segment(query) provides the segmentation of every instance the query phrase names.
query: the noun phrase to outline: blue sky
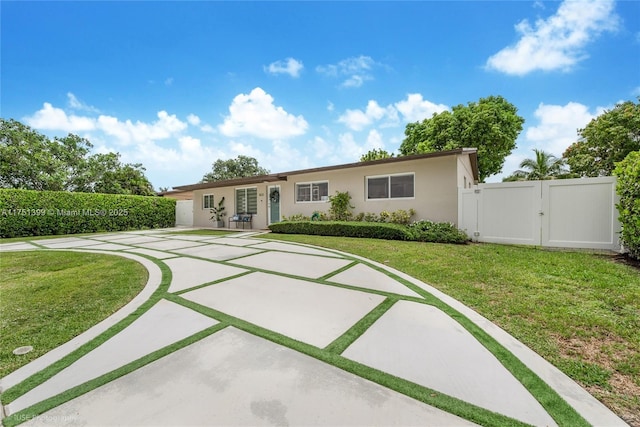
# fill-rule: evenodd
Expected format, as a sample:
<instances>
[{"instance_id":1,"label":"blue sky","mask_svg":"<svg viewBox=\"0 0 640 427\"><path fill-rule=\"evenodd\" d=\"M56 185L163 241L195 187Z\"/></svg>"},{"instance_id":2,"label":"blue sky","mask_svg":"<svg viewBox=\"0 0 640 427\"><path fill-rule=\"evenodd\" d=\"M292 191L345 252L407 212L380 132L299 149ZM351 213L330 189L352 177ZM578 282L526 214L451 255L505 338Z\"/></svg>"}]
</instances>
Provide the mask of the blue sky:
<instances>
[{"instance_id":1,"label":"blue sky","mask_svg":"<svg viewBox=\"0 0 640 427\"><path fill-rule=\"evenodd\" d=\"M74 133L90 139L96 152L119 151L124 162L143 163L155 188L197 183L216 160L251 155L273 173L356 161L374 147L397 153L406 124L490 95L501 95L516 106L526 121L515 150L507 159L502 173L508 176L535 147L559 156L577 137L576 131L604 110L640 96L640 1L583 0L555 2L528 1L320 2L55 2L1 1L1 117L17 119L52 137ZM500 181L500 174L487 181Z\"/></svg>"}]
</instances>

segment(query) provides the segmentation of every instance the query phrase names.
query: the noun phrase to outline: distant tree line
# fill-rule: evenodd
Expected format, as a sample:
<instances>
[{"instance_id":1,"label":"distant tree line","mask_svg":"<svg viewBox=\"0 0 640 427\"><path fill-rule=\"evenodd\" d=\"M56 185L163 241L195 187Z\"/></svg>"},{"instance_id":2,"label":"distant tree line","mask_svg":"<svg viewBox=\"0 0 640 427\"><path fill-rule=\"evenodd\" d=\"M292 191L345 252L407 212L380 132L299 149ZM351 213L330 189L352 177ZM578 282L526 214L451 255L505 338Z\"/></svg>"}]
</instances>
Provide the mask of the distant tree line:
<instances>
[{"instance_id":1,"label":"distant tree line","mask_svg":"<svg viewBox=\"0 0 640 427\"><path fill-rule=\"evenodd\" d=\"M14 119L0 119L0 188L97 193L138 195L148 196L156 194L152 185L145 175L145 169L140 163L130 164L122 164L119 153L89 154L93 146L88 140L73 134L61 138L57 137L51 139Z\"/></svg>"}]
</instances>

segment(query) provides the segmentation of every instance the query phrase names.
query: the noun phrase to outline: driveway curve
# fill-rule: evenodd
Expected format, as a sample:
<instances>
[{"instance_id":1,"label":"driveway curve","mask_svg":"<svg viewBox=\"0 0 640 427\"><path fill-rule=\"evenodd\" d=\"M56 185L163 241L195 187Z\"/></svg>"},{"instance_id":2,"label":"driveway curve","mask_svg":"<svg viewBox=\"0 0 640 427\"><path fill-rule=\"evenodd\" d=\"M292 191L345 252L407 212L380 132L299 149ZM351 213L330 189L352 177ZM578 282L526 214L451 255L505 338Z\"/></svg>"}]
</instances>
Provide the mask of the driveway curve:
<instances>
[{"instance_id":1,"label":"driveway curve","mask_svg":"<svg viewBox=\"0 0 640 427\"><path fill-rule=\"evenodd\" d=\"M0 380L5 425L273 425L277 426L406 425L464 426L468 425L619 426L627 425L582 388L521 343L462 304L426 284L383 265L346 253L303 245L261 239L259 233L234 233L222 236L176 234L174 230L148 230L1 244L0 250L73 250L112 253L137 259L150 269L150 283L132 304L67 345L48 354Z\"/></svg>"}]
</instances>

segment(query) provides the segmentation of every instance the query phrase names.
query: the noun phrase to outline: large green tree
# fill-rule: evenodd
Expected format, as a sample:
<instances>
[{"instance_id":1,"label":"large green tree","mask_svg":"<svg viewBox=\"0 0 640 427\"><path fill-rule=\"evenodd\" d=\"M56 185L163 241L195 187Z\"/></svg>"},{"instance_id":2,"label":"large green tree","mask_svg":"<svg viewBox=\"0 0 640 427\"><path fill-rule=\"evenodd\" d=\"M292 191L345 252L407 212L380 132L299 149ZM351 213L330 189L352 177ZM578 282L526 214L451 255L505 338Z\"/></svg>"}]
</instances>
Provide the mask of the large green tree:
<instances>
[{"instance_id":1,"label":"large green tree","mask_svg":"<svg viewBox=\"0 0 640 427\"><path fill-rule=\"evenodd\" d=\"M501 172L505 159L516 146L516 140L522 129L524 119L517 114L517 108L501 96L490 96L481 99L477 102L470 102L466 105L461 104L453 107L451 111L436 113L430 118L425 119L421 122L411 123L406 126L405 133L405 138L400 148L400 154L405 155L474 147L478 149L478 158L479 176L481 183L489 176Z\"/></svg>"},{"instance_id":2,"label":"large green tree","mask_svg":"<svg viewBox=\"0 0 640 427\"><path fill-rule=\"evenodd\" d=\"M0 119L0 187L39 190L91 192L144 195L154 195L153 187L144 174L145 169L139 164L122 164L119 160L119 153L89 155L92 145L88 140L72 134L65 137L51 139L31 128L13 119Z\"/></svg>"},{"instance_id":3,"label":"large green tree","mask_svg":"<svg viewBox=\"0 0 640 427\"><path fill-rule=\"evenodd\" d=\"M640 150L640 96L637 103L630 101L617 104L612 110L607 111L590 121L584 129L578 130L579 139L565 150L563 155L570 167L571 172L580 176L594 177L611 175L615 167L615 163L623 160L630 152Z\"/></svg>"},{"instance_id":4,"label":"large green tree","mask_svg":"<svg viewBox=\"0 0 640 427\"><path fill-rule=\"evenodd\" d=\"M502 180L504 181L533 180L544 180L564 177L567 173L564 160L542 150L533 149L536 158L528 158L522 161L519 166L521 169L517 170L510 176Z\"/></svg>"},{"instance_id":5,"label":"large green tree","mask_svg":"<svg viewBox=\"0 0 640 427\"><path fill-rule=\"evenodd\" d=\"M219 159L214 162L212 166L212 171L204 175L201 183L227 180L231 179L255 176L266 175L270 173L269 170L259 166L258 162L255 158L243 155L239 155L236 159L223 160Z\"/></svg>"}]
</instances>

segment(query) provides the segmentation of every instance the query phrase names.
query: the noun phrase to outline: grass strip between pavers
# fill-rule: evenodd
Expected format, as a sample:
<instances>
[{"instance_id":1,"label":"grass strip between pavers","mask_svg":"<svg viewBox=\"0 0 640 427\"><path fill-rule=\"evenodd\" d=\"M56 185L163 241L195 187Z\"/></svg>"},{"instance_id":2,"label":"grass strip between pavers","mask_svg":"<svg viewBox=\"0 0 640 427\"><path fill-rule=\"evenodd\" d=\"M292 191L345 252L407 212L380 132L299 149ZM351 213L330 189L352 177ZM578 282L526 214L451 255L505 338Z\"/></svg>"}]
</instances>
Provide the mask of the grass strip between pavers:
<instances>
[{"instance_id":1,"label":"grass strip between pavers","mask_svg":"<svg viewBox=\"0 0 640 427\"><path fill-rule=\"evenodd\" d=\"M8 403L42 383L126 327L164 296L167 300L177 303L242 330L303 353L428 404L482 425L493 426L518 426L527 424L500 414L495 413L433 390L344 358L340 354L397 301L403 300L435 306L460 324L497 358L500 362L540 403L559 426L586 426L590 425L547 384L508 350L482 329L466 317L427 291L389 271L360 258L346 256L342 253L328 250L344 258L355 261L341 270L349 268L356 262L364 264L386 275L422 296L424 300L418 298L327 282L325 278L313 279L244 266L250 272L260 271L322 284L383 295L386 299L325 349L320 349L250 323L167 292L171 279L171 271L165 264L152 257L140 254L160 266L163 276L160 287L138 310L91 341L47 368L6 391L2 395L2 402ZM232 260L214 261L207 259L207 261L236 266ZM211 285L230 279L226 278L199 287ZM201 258L193 255L176 254L192 258ZM27 420L23 415L23 419L12 426ZM193 288L175 293L189 292ZM82 394L92 388L83 389ZM42 402L32 407L38 407ZM53 407L63 402L57 402Z\"/></svg>"},{"instance_id":2,"label":"grass strip between pavers","mask_svg":"<svg viewBox=\"0 0 640 427\"><path fill-rule=\"evenodd\" d=\"M591 425L552 388L520 360L494 338L465 316L438 298L422 288L402 278L391 272L361 260L362 263L383 273L406 286L413 291L424 297L427 304L435 306L460 324L477 340L495 356L498 360L529 392L537 400L560 427L587 427ZM400 298L406 300L410 299Z\"/></svg>"},{"instance_id":3,"label":"grass strip between pavers","mask_svg":"<svg viewBox=\"0 0 640 427\"><path fill-rule=\"evenodd\" d=\"M172 276L171 270L163 263L151 257L140 254L139 255L152 261L161 268L162 278L159 286L154 292L147 301L146 301L132 313L96 337L42 370L27 378L18 384L4 391L0 397L4 405L8 404L46 381L123 330L137 319L159 301L166 293L171 282Z\"/></svg>"},{"instance_id":4,"label":"grass strip between pavers","mask_svg":"<svg viewBox=\"0 0 640 427\"><path fill-rule=\"evenodd\" d=\"M331 353L341 354L371 326L395 304L399 300L396 298L386 298L377 306L339 337L323 349Z\"/></svg>"},{"instance_id":5,"label":"grass strip between pavers","mask_svg":"<svg viewBox=\"0 0 640 427\"><path fill-rule=\"evenodd\" d=\"M346 358L340 355L291 338L211 308L199 304L175 295L168 294L166 299L186 307L243 331L299 352L390 389L427 404L481 425L489 427L502 427L507 426L522 427L531 425L504 415L496 413L434 390L359 363Z\"/></svg>"},{"instance_id":6,"label":"grass strip between pavers","mask_svg":"<svg viewBox=\"0 0 640 427\"><path fill-rule=\"evenodd\" d=\"M68 390L8 416L3 421L4 427L13 427L31 419L86 393L117 379L161 358L209 336L214 333L223 329L228 326L222 322L215 325L140 358L123 366Z\"/></svg>"},{"instance_id":7,"label":"grass strip between pavers","mask_svg":"<svg viewBox=\"0 0 640 427\"><path fill-rule=\"evenodd\" d=\"M253 273L253 271L246 271L237 274L219 279L181 290L173 292L171 294L179 295L199 289L211 286L220 283L239 278L246 275Z\"/></svg>"}]
</instances>

